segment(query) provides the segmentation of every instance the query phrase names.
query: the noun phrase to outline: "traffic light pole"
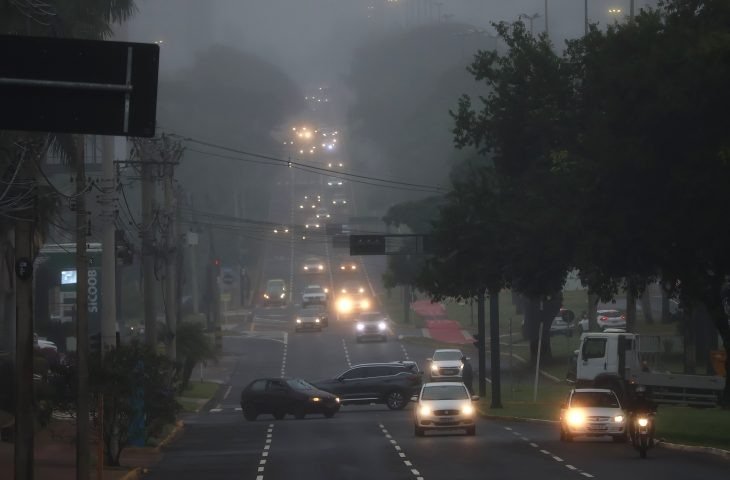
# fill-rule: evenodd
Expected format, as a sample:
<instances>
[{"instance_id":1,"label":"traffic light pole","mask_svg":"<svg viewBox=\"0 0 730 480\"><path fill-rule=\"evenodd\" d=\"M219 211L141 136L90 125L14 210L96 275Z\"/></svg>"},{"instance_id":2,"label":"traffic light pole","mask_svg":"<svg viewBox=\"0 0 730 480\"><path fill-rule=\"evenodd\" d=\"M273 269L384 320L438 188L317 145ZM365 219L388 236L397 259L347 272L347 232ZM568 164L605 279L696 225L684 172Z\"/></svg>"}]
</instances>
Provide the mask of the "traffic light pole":
<instances>
[{"instance_id":1,"label":"traffic light pole","mask_svg":"<svg viewBox=\"0 0 730 480\"><path fill-rule=\"evenodd\" d=\"M491 372L492 380L491 387L492 395L490 408L502 408L501 399L501 374L500 353L499 320L499 291L489 293L490 299L490 332L491 354Z\"/></svg>"}]
</instances>

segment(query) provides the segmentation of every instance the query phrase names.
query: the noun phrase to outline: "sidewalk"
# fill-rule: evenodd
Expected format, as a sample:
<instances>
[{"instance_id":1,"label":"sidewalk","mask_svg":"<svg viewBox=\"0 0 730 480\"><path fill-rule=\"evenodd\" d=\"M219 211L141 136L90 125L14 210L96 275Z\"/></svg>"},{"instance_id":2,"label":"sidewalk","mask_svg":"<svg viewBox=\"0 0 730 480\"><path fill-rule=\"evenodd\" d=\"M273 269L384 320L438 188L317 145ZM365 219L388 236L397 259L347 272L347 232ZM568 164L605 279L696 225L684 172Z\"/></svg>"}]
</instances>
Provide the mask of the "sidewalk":
<instances>
[{"instance_id":1,"label":"sidewalk","mask_svg":"<svg viewBox=\"0 0 730 480\"><path fill-rule=\"evenodd\" d=\"M73 421L63 420L53 420L48 427L36 433L34 441L34 478L38 480L75 480L76 473L75 462L75 425ZM121 480L132 470L136 468L148 468L161 458L160 450L153 447L129 448L124 450L120 459L121 467L104 467L104 480ZM6 442L0 442L0 472L3 472L3 478L14 478L14 444ZM96 440L95 436L91 440L91 460L90 479L96 479Z\"/></svg>"}]
</instances>

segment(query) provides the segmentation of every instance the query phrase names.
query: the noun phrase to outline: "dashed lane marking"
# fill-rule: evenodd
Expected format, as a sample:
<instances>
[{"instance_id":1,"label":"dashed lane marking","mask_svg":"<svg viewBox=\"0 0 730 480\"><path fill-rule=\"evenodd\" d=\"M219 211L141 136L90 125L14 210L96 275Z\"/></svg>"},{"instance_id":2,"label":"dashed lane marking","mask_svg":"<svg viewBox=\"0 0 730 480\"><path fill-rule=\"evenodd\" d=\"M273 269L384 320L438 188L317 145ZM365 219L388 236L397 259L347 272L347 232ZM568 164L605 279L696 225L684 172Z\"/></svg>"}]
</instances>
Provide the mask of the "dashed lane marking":
<instances>
[{"instance_id":1,"label":"dashed lane marking","mask_svg":"<svg viewBox=\"0 0 730 480\"><path fill-rule=\"evenodd\" d=\"M401 343L401 348L404 355L404 359L406 360L410 360L409 354L408 353L404 345L402 344Z\"/></svg>"},{"instance_id":2,"label":"dashed lane marking","mask_svg":"<svg viewBox=\"0 0 730 480\"><path fill-rule=\"evenodd\" d=\"M348 348L345 340L343 337L342 341L342 345L344 350L346 362L347 362L348 368L351 368L352 366L351 362Z\"/></svg>"},{"instance_id":3,"label":"dashed lane marking","mask_svg":"<svg viewBox=\"0 0 730 480\"><path fill-rule=\"evenodd\" d=\"M423 478L418 470L414 466L412 462L407 459L406 454L402 450L402 448L398 445L396 440L392 438L388 431L382 423L377 424L380 428L386 439L389 439L389 441L394 447L398 455L403 461L405 466L410 468L411 473L416 477L416 480L423 480Z\"/></svg>"},{"instance_id":4,"label":"dashed lane marking","mask_svg":"<svg viewBox=\"0 0 730 480\"><path fill-rule=\"evenodd\" d=\"M565 467L571 470L576 470L578 469L574 466L569 464L566 464Z\"/></svg>"},{"instance_id":5,"label":"dashed lane marking","mask_svg":"<svg viewBox=\"0 0 730 480\"><path fill-rule=\"evenodd\" d=\"M266 457L268 457L273 435L273 430L274 424L270 423L267 430L266 438L264 448L261 454L261 456L257 470L258 475L256 476L256 480L263 480L264 478L265 466L267 462Z\"/></svg>"},{"instance_id":6,"label":"dashed lane marking","mask_svg":"<svg viewBox=\"0 0 730 480\"><path fill-rule=\"evenodd\" d=\"M563 464L567 468L572 471L579 473L583 476L589 478L594 478L594 476L589 473L580 470L579 468L572 465L563 463L564 459L556 455L554 455L549 451L544 449L540 449L539 452L550 457L557 462ZM517 436L522 440L528 443L531 447L535 448L539 448L538 443L530 442L529 439L517 431L505 426L503 427L506 431L510 431L513 435Z\"/></svg>"},{"instance_id":7,"label":"dashed lane marking","mask_svg":"<svg viewBox=\"0 0 730 480\"><path fill-rule=\"evenodd\" d=\"M553 455L553 459L554 459L559 462L563 462L564 460L560 457Z\"/></svg>"},{"instance_id":8,"label":"dashed lane marking","mask_svg":"<svg viewBox=\"0 0 730 480\"><path fill-rule=\"evenodd\" d=\"M223 400L227 399L232 389L232 386L229 385L223 397Z\"/></svg>"}]
</instances>

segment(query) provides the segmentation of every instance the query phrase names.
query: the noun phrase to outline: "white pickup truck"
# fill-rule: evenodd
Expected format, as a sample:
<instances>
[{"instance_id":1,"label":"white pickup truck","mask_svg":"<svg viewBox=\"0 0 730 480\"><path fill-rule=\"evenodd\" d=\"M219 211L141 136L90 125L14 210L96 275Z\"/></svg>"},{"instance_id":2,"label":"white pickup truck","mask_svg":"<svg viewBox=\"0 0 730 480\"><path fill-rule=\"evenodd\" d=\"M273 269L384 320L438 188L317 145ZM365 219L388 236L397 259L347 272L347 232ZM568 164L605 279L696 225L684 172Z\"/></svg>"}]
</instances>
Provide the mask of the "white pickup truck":
<instances>
[{"instance_id":1,"label":"white pickup truck","mask_svg":"<svg viewBox=\"0 0 730 480\"><path fill-rule=\"evenodd\" d=\"M700 406L713 406L717 404L724 387L726 379L719 376L678 374L652 372L642 360L642 355L657 350L658 336L644 336L628 333L584 333L581 337L580 348L577 352L577 360L575 380L576 388L611 388L622 398L632 394L635 386L642 385L656 404L682 404Z\"/></svg>"},{"instance_id":2,"label":"white pickup truck","mask_svg":"<svg viewBox=\"0 0 730 480\"><path fill-rule=\"evenodd\" d=\"M326 305L327 301L327 290L319 285L308 285L305 289L302 295L302 305L305 307L309 305L316 305L314 304Z\"/></svg>"}]
</instances>

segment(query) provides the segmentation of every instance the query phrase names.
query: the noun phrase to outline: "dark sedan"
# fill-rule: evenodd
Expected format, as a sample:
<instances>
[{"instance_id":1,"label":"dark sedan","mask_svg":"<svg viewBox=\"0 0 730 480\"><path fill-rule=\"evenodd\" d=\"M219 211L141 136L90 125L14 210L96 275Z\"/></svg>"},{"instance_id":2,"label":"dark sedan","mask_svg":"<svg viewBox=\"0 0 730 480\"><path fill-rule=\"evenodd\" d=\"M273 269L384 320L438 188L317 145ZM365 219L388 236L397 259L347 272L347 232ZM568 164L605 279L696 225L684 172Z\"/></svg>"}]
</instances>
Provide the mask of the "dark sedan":
<instances>
[{"instance_id":1,"label":"dark sedan","mask_svg":"<svg viewBox=\"0 0 730 480\"><path fill-rule=\"evenodd\" d=\"M333 417L340 407L340 399L333 394L323 391L301 379L271 378L263 378L252 381L241 393L241 407L245 420L253 421L261 414L271 414L278 420L283 419L288 413L298 419L302 419L308 414L322 414L328 418Z\"/></svg>"}]
</instances>

